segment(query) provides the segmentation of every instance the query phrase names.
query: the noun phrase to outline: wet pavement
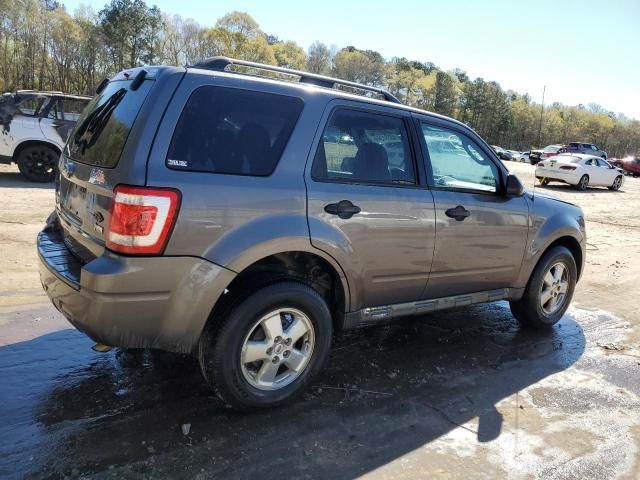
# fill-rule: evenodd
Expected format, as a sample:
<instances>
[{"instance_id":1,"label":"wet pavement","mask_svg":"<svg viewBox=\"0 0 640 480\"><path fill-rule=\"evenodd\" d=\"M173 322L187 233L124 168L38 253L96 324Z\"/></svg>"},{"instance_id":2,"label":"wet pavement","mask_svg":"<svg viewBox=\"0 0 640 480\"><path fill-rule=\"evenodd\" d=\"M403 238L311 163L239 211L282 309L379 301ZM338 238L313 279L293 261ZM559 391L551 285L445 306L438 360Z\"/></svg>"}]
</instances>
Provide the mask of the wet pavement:
<instances>
[{"instance_id":1,"label":"wet pavement","mask_svg":"<svg viewBox=\"0 0 640 480\"><path fill-rule=\"evenodd\" d=\"M380 478L640 478L640 351L625 341L630 325L611 314L572 307L559 324L547 333L520 329L503 301L496 304L465 308L355 332L336 341L328 364L311 389L289 406L251 414L236 414L223 406L204 383L196 360L188 356L149 351L94 353L91 341L70 327L46 303L1 312L0 349L0 478L258 478L262 479L305 478L349 479L361 476ZM32 322L43 322L46 333L36 336L25 333Z\"/></svg>"}]
</instances>

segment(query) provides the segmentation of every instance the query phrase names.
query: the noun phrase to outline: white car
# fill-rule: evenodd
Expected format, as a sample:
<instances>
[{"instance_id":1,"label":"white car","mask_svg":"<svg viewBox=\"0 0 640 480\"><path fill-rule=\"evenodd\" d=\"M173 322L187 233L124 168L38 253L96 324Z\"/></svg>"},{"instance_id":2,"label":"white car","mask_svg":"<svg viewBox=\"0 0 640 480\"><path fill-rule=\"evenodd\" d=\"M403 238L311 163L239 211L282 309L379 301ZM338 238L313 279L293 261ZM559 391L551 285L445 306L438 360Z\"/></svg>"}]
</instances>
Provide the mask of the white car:
<instances>
[{"instance_id":1,"label":"white car","mask_svg":"<svg viewBox=\"0 0 640 480\"><path fill-rule=\"evenodd\" d=\"M574 186L579 190L584 190L591 186L605 186L612 190L619 190L624 183L624 176L619 170L604 159L590 155L580 154L567 154L557 155L537 163L535 173L537 179L544 185L554 181L563 182Z\"/></svg>"},{"instance_id":2,"label":"white car","mask_svg":"<svg viewBox=\"0 0 640 480\"><path fill-rule=\"evenodd\" d=\"M524 162L529 163L529 151L521 152L513 151L509 151L512 152L514 162L515 161L526 163Z\"/></svg>"},{"instance_id":3,"label":"white car","mask_svg":"<svg viewBox=\"0 0 640 480\"><path fill-rule=\"evenodd\" d=\"M20 171L27 179L37 182L47 182L53 180L58 159L70 132L90 98L86 97L66 95L60 92L22 91L0 95L0 163L16 163Z\"/></svg>"}]
</instances>

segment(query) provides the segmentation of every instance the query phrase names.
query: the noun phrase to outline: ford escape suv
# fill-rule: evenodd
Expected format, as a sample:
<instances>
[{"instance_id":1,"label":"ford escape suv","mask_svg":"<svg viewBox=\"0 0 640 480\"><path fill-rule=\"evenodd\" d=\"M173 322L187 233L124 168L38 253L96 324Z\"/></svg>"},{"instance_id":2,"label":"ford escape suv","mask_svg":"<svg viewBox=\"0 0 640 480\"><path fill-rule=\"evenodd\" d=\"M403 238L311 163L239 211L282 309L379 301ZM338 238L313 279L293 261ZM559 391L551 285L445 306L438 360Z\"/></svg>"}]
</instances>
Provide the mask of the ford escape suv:
<instances>
[{"instance_id":1,"label":"ford escape suv","mask_svg":"<svg viewBox=\"0 0 640 480\"><path fill-rule=\"evenodd\" d=\"M217 57L189 67L147 67L128 70L102 83L71 134L60 160L55 209L37 240L42 284L55 306L72 324L102 346L160 349L197 354L204 376L224 401L241 410L278 404L305 388L326 359L334 335L341 331L452 307L502 300L509 301L515 318L539 329L555 324L566 311L583 266L586 240L583 213L578 207L549 197L525 192L519 180L508 172L489 145L467 126L454 120L403 105L384 90L303 72Z\"/></svg>"}]
</instances>

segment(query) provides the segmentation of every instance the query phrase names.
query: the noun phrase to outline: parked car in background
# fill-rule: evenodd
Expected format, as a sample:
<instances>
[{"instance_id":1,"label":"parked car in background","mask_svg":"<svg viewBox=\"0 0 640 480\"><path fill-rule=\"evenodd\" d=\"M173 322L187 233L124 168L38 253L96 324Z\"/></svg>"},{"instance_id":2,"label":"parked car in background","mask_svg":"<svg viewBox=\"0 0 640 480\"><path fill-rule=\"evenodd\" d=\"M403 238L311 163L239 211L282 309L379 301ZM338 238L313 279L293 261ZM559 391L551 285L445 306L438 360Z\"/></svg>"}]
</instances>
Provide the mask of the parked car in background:
<instances>
[{"instance_id":1,"label":"parked car in background","mask_svg":"<svg viewBox=\"0 0 640 480\"><path fill-rule=\"evenodd\" d=\"M531 150L529 157L531 164L536 164L540 161L551 157L557 154L559 150L564 146L556 144L554 145L547 145L544 149L540 150Z\"/></svg>"},{"instance_id":2,"label":"parked car in background","mask_svg":"<svg viewBox=\"0 0 640 480\"><path fill-rule=\"evenodd\" d=\"M584 264L586 241L584 214L578 206L543 196L534 200L483 139L461 122L401 104L393 95L381 89L304 72L217 57L187 67L142 67L123 72L103 84L78 122L61 156L53 213L37 239L42 285L54 304L69 321L103 347L155 348L197 355L205 378L225 402L241 410L277 405L309 386L327 358L334 335L344 330L385 323L393 319L462 305L507 300L515 317L525 325L549 330L566 312ZM236 65L253 71L286 73L299 81L260 77L232 69ZM336 88L345 84L381 97L358 96Z\"/></svg>"},{"instance_id":3,"label":"parked car in background","mask_svg":"<svg viewBox=\"0 0 640 480\"><path fill-rule=\"evenodd\" d=\"M513 159L514 161L523 162L529 162L529 156L530 152L529 151L521 152L513 151Z\"/></svg>"},{"instance_id":4,"label":"parked car in background","mask_svg":"<svg viewBox=\"0 0 640 480\"><path fill-rule=\"evenodd\" d=\"M634 156L630 156L610 162L623 170L625 174L631 175L635 177L640 175L640 155L636 155Z\"/></svg>"},{"instance_id":5,"label":"parked car in background","mask_svg":"<svg viewBox=\"0 0 640 480\"><path fill-rule=\"evenodd\" d=\"M491 146L501 160L512 160L512 154L508 151L504 149L501 147L494 145Z\"/></svg>"},{"instance_id":6,"label":"parked car in background","mask_svg":"<svg viewBox=\"0 0 640 480\"><path fill-rule=\"evenodd\" d=\"M536 168L535 175L542 185L546 185L551 182L562 182L574 186L579 190L585 190L590 186L605 186L612 190L619 190L623 183L624 177L621 171L602 158L590 155L562 153L554 156L550 159L538 162Z\"/></svg>"},{"instance_id":7,"label":"parked car in background","mask_svg":"<svg viewBox=\"0 0 640 480\"><path fill-rule=\"evenodd\" d=\"M48 182L53 180L58 159L69 134L83 110L91 99L87 97L68 95L58 92L23 90L7 94L0 96L0 163L16 163L23 176L34 182Z\"/></svg>"},{"instance_id":8,"label":"parked car in background","mask_svg":"<svg viewBox=\"0 0 640 480\"><path fill-rule=\"evenodd\" d=\"M579 142L571 142L560 149L558 153L578 153L582 154L593 155L602 158L607 159L608 153L598 148L595 144Z\"/></svg>"}]
</instances>

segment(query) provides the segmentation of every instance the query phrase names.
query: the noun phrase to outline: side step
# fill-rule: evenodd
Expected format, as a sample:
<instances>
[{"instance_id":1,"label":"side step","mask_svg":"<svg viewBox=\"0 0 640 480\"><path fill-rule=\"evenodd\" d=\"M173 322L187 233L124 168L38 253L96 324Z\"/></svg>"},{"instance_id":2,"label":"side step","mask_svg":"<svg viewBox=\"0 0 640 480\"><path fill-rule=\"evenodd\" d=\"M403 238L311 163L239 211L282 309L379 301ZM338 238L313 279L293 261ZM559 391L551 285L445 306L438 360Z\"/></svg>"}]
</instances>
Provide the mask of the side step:
<instances>
[{"instance_id":1,"label":"side step","mask_svg":"<svg viewBox=\"0 0 640 480\"><path fill-rule=\"evenodd\" d=\"M482 303L488 303L501 300L518 300L524 292L524 288L504 288L454 296L390 305L365 308L355 312L350 312L345 315L344 329L353 329L386 322L395 318L425 314L436 311Z\"/></svg>"}]
</instances>

